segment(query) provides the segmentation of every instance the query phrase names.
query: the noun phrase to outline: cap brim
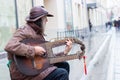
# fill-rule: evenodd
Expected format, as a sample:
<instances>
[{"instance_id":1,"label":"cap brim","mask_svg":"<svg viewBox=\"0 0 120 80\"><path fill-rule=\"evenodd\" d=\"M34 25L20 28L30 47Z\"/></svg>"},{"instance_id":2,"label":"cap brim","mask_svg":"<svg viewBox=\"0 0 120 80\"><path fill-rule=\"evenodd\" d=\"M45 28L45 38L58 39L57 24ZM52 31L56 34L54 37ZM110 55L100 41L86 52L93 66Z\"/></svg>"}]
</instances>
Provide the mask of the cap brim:
<instances>
[{"instance_id":1,"label":"cap brim","mask_svg":"<svg viewBox=\"0 0 120 80\"><path fill-rule=\"evenodd\" d=\"M47 17L55 17L51 14L47 14Z\"/></svg>"},{"instance_id":2,"label":"cap brim","mask_svg":"<svg viewBox=\"0 0 120 80\"><path fill-rule=\"evenodd\" d=\"M40 16L34 19L30 19L30 16L28 16L26 17L26 21L31 22L33 22L39 19L44 16L46 15L41 15L43 16ZM45 16L50 17L54 17L52 14L48 14Z\"/></svg>"}]
</instances>

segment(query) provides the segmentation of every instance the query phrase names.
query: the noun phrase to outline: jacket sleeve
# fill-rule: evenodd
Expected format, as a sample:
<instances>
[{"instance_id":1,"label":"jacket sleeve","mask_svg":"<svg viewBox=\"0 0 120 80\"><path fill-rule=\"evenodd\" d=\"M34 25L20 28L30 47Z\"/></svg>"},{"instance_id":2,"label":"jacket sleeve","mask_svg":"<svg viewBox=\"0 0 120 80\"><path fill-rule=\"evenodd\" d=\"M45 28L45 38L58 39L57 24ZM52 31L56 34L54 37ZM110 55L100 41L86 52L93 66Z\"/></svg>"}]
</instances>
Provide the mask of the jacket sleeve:
<instances>
[{"instance_id":1,"label":"jacket sleeve","mask_svg":"<svg viewBox=\"0 0 120 80\"><path fill-rule=\"evenodd\" d=\"M27 45L23 43L19 42L22 40L28 37L30 35L27 33L26 32L24 29L18 29L14 34L10 41L8 42L5 48L5 52L6 51L9 53L16 54L17 55L30 57L34 57L35 53L35 50L33 46ZM28 31L27 30L27 32L28 32Z\"/></svg>"}]
</instances>

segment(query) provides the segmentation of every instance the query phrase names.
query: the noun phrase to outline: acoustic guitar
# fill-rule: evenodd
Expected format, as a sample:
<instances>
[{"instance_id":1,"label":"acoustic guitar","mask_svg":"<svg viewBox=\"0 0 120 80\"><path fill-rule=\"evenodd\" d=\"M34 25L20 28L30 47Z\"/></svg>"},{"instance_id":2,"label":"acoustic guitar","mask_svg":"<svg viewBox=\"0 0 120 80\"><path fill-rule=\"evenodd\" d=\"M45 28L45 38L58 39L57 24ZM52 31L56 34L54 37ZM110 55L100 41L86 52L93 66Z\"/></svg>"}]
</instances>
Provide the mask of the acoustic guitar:
<instances>
[{"instance_id":1,"label":"acoustic guitar","mask_svg":"<svg viewBox=\"0 0 120 80\"><path fill-rule=\"evenodd\" d=\"M85 52L85 45L79 40L75 38L69 38L71 39L73 43L79 44L80 46L81 51L77 51L75 54L67 55L59 56L55 56L55 54L53 54L53 52L52 48L53 48L67 44L66 43L66 39L60 40L59 40L52 42L42 41L38 39L27 39L20 41L23 43L27 45L35 46L38 45L43 47L46 51L46 53L44 55L36 56L33 58L32 59L30 58L25 57L16 55L12 56L14 57L14 60L18 69L21 73L26 75L29 76L33 76L37 75L46 69L51 66L53 66L52 64L65 61L67 60L80 59L81 59Z\"/></svg>"}]
</instances>

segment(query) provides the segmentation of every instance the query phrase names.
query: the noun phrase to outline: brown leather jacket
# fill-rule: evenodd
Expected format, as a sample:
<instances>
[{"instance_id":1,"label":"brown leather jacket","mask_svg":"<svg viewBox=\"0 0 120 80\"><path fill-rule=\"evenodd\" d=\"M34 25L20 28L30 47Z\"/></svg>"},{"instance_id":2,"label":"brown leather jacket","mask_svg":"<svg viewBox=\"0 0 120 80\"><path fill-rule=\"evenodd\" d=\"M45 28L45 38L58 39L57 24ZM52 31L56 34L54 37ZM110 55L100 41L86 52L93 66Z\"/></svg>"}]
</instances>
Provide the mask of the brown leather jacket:
<instances>
[{"instance_id":1,"label":"brown leather jacket","mask_svg":"<svg viewBox=\"0 0 120 80\"><path fill-rule=\"evenodd\" d=\"M38 31L35 31L40 29L36 29L39 27L33 24L31 25L26 24L26 25L21 28L20 28L16 31L11 39L6 46L5 49L8 53L8 59L11 60L12 60L12 62L10 66L10 71L12 79L13 80L42 80L49 74L54 70L57 68L53 66L54 67L50 67L48 68L44 71L38 75L33 77L30 77L29 75L29 77L20 73L16 67L15 63L13 59L13 54L20 55L20 56L33 57L35 55L35 51L33 46L27 45L24 44L19 42L20 41L27 38L34 38L32 39L36 38L40 38L41 40L45 40L42 34L41 36L38 32L37 34Z\"/></svg>"}]
</instances>

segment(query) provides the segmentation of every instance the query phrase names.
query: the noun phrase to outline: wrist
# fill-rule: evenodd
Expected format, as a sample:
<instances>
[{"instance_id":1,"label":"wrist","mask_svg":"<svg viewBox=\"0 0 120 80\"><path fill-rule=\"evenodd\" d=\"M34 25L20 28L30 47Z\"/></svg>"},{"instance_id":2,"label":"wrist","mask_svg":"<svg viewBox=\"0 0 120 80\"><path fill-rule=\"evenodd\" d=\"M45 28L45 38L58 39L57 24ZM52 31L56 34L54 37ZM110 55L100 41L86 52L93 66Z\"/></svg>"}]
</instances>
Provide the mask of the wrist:
<instances>
[{"instance_id":1,"label":"wrist","mask_svg":"<svg viewBox=\"0 0 120 80\"><path fill-rule=\"evenodd\" d=\"M64 55L67 55L68 53L69 52L65 50L64 53Z\"/></svg>"}]
</instances>

